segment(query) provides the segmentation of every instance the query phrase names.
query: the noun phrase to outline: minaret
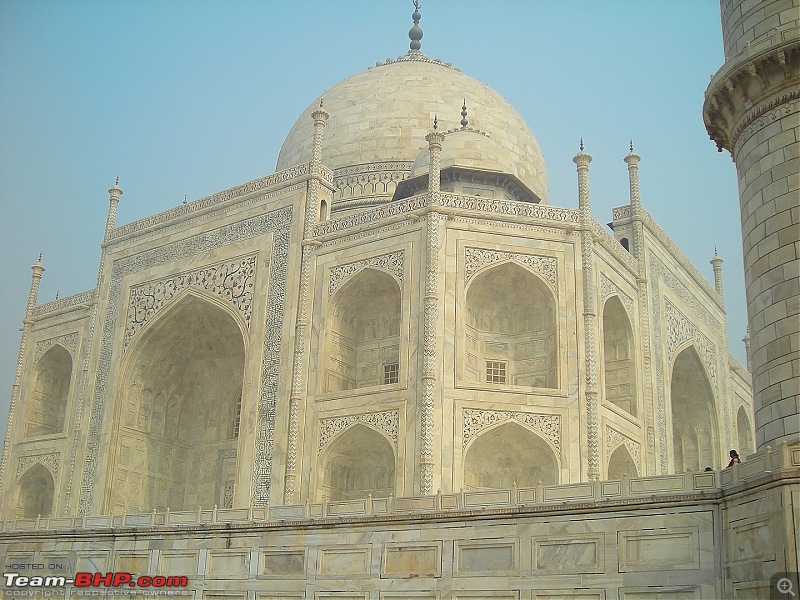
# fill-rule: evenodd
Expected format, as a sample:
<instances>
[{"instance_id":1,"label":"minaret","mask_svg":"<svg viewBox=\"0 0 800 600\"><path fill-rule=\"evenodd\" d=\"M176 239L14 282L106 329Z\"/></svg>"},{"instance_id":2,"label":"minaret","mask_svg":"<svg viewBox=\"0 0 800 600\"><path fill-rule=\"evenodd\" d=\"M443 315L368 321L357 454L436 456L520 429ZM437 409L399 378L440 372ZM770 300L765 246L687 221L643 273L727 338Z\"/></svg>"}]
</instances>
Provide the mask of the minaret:
<instances>
[{"instance_id":1,"label":"minaret","mask_svg":"<svg viewBox=\"0 0 800 600\"><path fill-rule=\"evenodd\" d=\"M307 357L305 352L307 327L307 313L309 302L309 289L311 277L311 264L313 252L320 244L313 239L314 229L322 212L321 203L327 201L320 198L322 157L322 140L326 123L330 115L323 109L323 100L321 97L318 109L313 112L311 116L314 122L314 130L312 146L312 156L309 167L310 178L307 185L306 204L300 272L300 286L295 331L295 341L291 393L289 400L289 425L283 499L284 504L298 503L297 474L298 450L302 433L300 428L301 416L304 412L304 390ZM263 505L268 502L268 498L258 498L254 496L251 502L255 505Z\"/></svg>"},{"instance_id":2,"label":"minaret","mask_svg":"<svg viewBox=\"0 0 800 600\"><path fill-rule=\"evenodd\" d=\"M710 262L711 263L714 275L714 283L715 289L720 298L724 300L722 276L722 269L723 259L718 256L716 246L714 252L714 256Z\"/></svg>"},{"instance_id":3,"label":"minaret","mask_svg":"<svg viewBox=\"0 0 800 600\"><path fill-rule=\"evenodd\" d=\"M597 328L596 295L594 277L594 242L591 227L592 219L591 215L588 176L589 167L592 157L584 151L583 139L581 139L579 152L573 159L577 167L580 224L581 228L581 246L583 281L583 306L585 345L585 365L587 440L588 449L587 464L587 475L590 480L598 480L600 475L599 452L599 405L596 336Z\"/></svg>"},{"instance_id":4,"label":"minaret","mask_svg":"<svg viewBox=\"0 0 800 600\"><path fill-rule=\"evenodd\" d=\"M797 282L800 223L797 174L800 168L800 2L796 0L721 0L723 42L726 60L720 70L713 76L705 95L703 114L706 129L720 151L728 150L737 168L742 230L746 293L747 297L757 446L777 446L782 442L799 443L800 372L796 368L798 320L796 308L800 299Z\"/></svg>"},{"instance_id":5,"label":"minaret","mask_svg":"<svg viewBox=\"0 0 800 600\"><path fill-rule=\"evenodd\" d=\"M429 144L429 152L430 158L428 187L429 193L428 205L431 209L426 216L426 268L424 301L423 370L422 374L421 439L419 458L419 494L430 495L434 493L435 466L434 459L435 432L436 428L434 424L435 402L438 382L440 347L441 336L437 335L439 307L438 286L440 229L441 214L435 211L439 203L440 177L440 154L445 134L438 132L438 120L435 116L432 131L425 137Z\"/></svg>"},{"instance_id":6,"label":"minaret","mask_svg":"<svg viewBox=\"0 0 800 600\"><path fill-rule=\"evenodd\" d=\"M5 496L7 482L5 476L16 417L16 409L19 393L23 367L23 362L30 335L30 330L34 322L32 318L34 309L37 303L39 288L42 275L45 270L40 252L37 262L31 266L32 272L32 278L23 325L19 352L12 389L6 433L3 444L2 455L0 459L0 498Z\"/></svg>"}]
</instances>

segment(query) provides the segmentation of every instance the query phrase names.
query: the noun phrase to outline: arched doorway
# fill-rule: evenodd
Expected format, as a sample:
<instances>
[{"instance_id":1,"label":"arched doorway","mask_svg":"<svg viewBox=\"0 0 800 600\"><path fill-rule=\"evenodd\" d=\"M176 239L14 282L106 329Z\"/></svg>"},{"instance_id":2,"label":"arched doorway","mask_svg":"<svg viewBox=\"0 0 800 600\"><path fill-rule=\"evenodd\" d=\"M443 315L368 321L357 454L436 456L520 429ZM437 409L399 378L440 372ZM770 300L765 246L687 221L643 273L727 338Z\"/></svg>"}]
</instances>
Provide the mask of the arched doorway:
<instances>
[{"instance_id":1,"label":"arched doorway","mask_svg":"<svg viewBox=\"0 0 800 600\"><path fill-rule=\"evenodd\" d=\"M549 388L557 387L557 365L558 351L555 300L551 291L543 281L521 266L510 262L487 269L475 276L466 293L465 357L462 375L464 379L491 385L510 385Z\"/></svg>"},{"instance_id":2,"label":"arched doorway","mask_svg":"<svg viewBox=\"0 0 800 600\"><path fill-rule=\"evenodd\" d=\"M365 498L371 494L373 498L387 497L395 492L395 455L393 447L383 435L369 427L359 423L352 426L338 435L330 444L326 454L322 486L318 495L332 501L339 501Z\"/></svg>"},{"instance_id":3,"label":"arched doorway","mask_svg":"<svg viewBox=\"0 0 800 600\"><path fill-rule=\"evenodd\" d=\"M242 389L244 364L244 341L237 322L223 309L210 301L188 294L143 332L138 344L131 348L120 388L118 430L109 506L113 513L158 510L195 510L199 507L228 506L232 503L237 446L239 409L238 404Z\"/></svg>"},{"instance_id":4,"label":"arched doorway","mask_svg":"<svg viewBox=\"0 0 800 600\"><path fill-rule=\"evenodd\" d=\"M492 489L510 489L515 485L519 487L534 487L540 482L546 485L558 484L559 480L559 469L556 455L547 443L539 435L516 423L510 422L491 429L478 436L469 446L464 458L464 489L469 491Z\"/></svg>"},{"instance_id":5,"label":"arched doorway","mask_svg":"<svg viewBox=\"0 0 800 600\"><path fill-rule=\"evenodd\" d=\"M401 291L398 283L390 274L366 267L338 290L333 300L331 313L326 320L326 373L323 385L325 391L334 392L371 386L398 383L402 375L400 368Z\"/></svg>"},{"instance_id":6,"label":"arched doorway","mask_svg":"<svg viewBox=\"0 0 800 600\"><path fill-rule=\"evenodd\" d=\"M673 440L673 452L675 472L701 471L708 466L715 467L719 465L718 441L714 398L711 385L699 356L693 345L678 353L674 363L671 379L671 401Z\"/></svg>"},{"instance_id":7,"label":"arched doorway","mask_svg":"<svg viewBox=\"0 0 800 600\"><path fill-rule=\"evenodd\" d=\"M60 433L64 428L73 363L70 353L60 345L53 345L40 359L35 365L33 375L33 387L28 398L24 433L26 437L30 437Z\"/></svg>"},{"instance_id":8,"label":"arched doorway","mask_svg":"<svg viewBox=\"0 0 800 600\"><path fill-rule=\"evenodd\" d=\"M754 452L752 429L747 413L744 407L741 405L737 412L737 427L738 453L744 457Z\"/></svg>"}]
</instances>

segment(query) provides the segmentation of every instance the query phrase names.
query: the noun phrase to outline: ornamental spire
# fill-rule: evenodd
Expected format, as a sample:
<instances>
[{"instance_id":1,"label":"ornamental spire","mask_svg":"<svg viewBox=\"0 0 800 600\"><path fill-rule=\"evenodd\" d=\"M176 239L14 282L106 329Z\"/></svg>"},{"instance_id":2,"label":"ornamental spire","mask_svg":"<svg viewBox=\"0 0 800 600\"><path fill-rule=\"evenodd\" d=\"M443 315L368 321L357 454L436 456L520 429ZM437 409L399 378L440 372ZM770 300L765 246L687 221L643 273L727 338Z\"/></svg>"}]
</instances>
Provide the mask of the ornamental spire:
<instances>
[{"instance_id":1,"label":"ornamental spire","mask_svg":"<svg viewBox=\"0 0 800 600\"><path fill-rule=\"evenodd\" d=\"M464 104L463 102L461 114L462 118L460 123L461 125L462 130L463 129L467 128L468 124L467 115L467 110L466 101L464 98Z\"/></svg>"},{"instance_id":2,"label":"ornamental spire","mask_svg":"<svg viewBox=\"0 0 800 600\"><path fill-rule=\"evenodd\" d=\"M421 44L420 41L423 36L423 31L419 26L419 22L421 18L421 13L419 12L420 6L419 0L414 0L415 11L412 15L412 19L414 23L413 27L410 29L408 34L411 41L410 46L410 53L420 53Z\"/></svg>"}]
</instances>

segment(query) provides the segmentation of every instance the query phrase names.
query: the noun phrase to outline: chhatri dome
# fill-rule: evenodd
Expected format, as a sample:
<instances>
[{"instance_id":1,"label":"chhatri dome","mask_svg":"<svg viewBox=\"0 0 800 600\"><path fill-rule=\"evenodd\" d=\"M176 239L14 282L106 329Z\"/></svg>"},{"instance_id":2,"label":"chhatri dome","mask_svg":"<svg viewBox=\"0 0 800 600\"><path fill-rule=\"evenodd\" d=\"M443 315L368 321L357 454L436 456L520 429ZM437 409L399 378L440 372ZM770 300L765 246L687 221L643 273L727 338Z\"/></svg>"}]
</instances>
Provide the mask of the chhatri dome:
<instances>
[{"instance_id":1,"label":"chhatri dome","mask_svg":"<svg viewBox=\"0 0 800 600\"><path fill-rule=\"evenodd\" d=\"M390 59L342 81L322 94L325 109L330 115L322 142L322 161L333 170L339 192L333 201L353 207L382 203L392 199L398 182L411 176L411 167L422 151L427 154L426 134L430 131L436 116L441 130L460 131L460 110L465 103L469 108L469 129L480 132L479 136L461 134L459 143L446 137L442 149L443 157L458 151L448 145L461 147L469 154L462 160L478 170L499 171L512 176L513 185L527 188L526 193L516 196L543 203L547 203L547 186L544 160L538 144L526 122L503 97L486 85L447 63L426 56L418 49L422 31L418 28L419 12L413 14L415 24L409 34L412 40L410 52L395 59ZM320 107L318 98L300 115L283 143L276 166L278 171L310 161L314 135L312 113ZM369 181L380 184L364 186ZM453 164L460 161L452 157Z\"/></svg>"}]
</instances>

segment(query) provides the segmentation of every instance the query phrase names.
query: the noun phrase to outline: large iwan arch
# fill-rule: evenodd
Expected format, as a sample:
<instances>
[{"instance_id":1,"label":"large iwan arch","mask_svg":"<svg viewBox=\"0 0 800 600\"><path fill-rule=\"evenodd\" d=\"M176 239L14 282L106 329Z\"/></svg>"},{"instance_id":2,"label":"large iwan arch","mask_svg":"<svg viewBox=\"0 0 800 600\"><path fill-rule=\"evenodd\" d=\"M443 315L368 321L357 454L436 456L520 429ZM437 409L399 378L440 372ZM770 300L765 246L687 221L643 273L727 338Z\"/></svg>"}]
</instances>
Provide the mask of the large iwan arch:
<instances>
[{"instance_id":1,"label":"large iwan arch","mask_svg":"<svg viewBox=\"0 0 800 600\"><path fill-rule=\"evenodd\" d=\"M324 392L334 392L371 386L399 383L404 375L400 369L401 290L398 282L388 273L373 268L366 268L355 275L336 292L329 315L326 319Z\"/></svg>"},{"instance_id":2,"label":"large iwan arch","mask_svg":"<svg viewBox=\"0 0 800 600\"><path fill-rule=\"evenodd\" d=\"M337 435L326 450L322 460L323 467L321 488L318 492L319 500L339 501L366 498L369 494L374 498L387 497L395 494L396 468L395 452L391 444L382 434L358 422Z\"/></svg>"},{"instance_id":3,"label":"large iwan arch","mask_svg":"<svg viewBox=\"0 0 800 600\"><path fill-rule=\"evenodd\" d=\"M534 487L540 482L545 485L559 484L559 467L557 457L546 441L534 432L514 422L507 422L482 433L470 443L464 457L464 490L468 491L494 489L510 489L515 485L519 487Z\"/></svg>"},{"instance_id":4,"label":"large iwan arch","mask_svg":"<svg viewBox=\"0 0 800 600\"><path fill-rule=\"evenodd\" d=\"M236 465L239 404L243 381L245 351L243 337L239 324L227 311L212 301L188 293L138 335L142 337L129 350L119 388L116 437L108 508L114 513L159 510L195 510L199 507L226 507L232 504Z\"/></svg>"},{"instance_id":5,"label":"large iwan arch","mask_svg":"<svg viewBox=\"0 0 800 600\"><path fill-rule=\"evenodd\" d=\"M462 373L462 379L490 385L510 385L531 387L554 388L558 386L557 368L558 363L557 323L554 294L541 279L526 269L512 262L508 262L487 269L476 275L466 292L465 351Z\"/></svg>"},{"instance_id":6,"label":"large iwan arch","mask_svg":"<svg viewBox=\"0 0 800 600\"><path fill-rule=\"evenodd\" d=\"M41 357L34 367L33 378L33 386L28 399L24 435L29 437L61 433L64 429L73 364L72 357L66 349L59 345L54 345Z\"/></svg>"},{"instance_id":7,"label":"large iwan arch","mask_svg":"<svg viewBox=\"0 0 800 600\"><path fill-rule=\"evenodd\" d=\"M690 346L678 353L673 366L670 389L673 439L674 472L702 471L706 466L717 467L720 463L717 423L714 397L711 384L698 354L694 346Z\"/></svg>"}]
</instances>

